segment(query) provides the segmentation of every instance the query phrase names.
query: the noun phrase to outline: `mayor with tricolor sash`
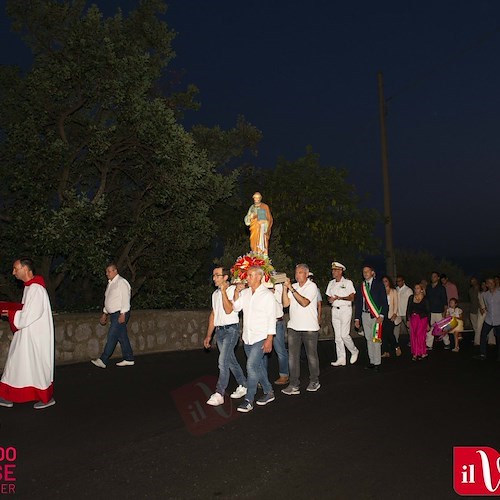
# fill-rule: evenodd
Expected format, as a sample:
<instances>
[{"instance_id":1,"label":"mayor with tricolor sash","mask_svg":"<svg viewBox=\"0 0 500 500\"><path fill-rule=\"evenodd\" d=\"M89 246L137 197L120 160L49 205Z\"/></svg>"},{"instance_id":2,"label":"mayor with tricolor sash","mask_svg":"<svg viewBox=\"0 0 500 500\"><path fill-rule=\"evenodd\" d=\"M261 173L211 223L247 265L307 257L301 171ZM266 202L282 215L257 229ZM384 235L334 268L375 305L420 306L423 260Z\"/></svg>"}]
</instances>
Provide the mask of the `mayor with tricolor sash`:
<instances>
[{"instance_id":1,"label":"mayor with tricolor sash","mask_svg":"<svg viewBox=\"0 0 500 500\"><path fill-rule=\"evenodd\" d=\"M383 283L376 278L374 268L370 265L365 265L362 270L363 276L363 281L357 291L355 301L355 328L359 328L362 323L364 334L367 344L367 348L369 359L369 364L365 367L379 372L381 361L381 357L382 325L384 317L388 315L388 301L386 292Z\"/></svg>"}]
</instances>

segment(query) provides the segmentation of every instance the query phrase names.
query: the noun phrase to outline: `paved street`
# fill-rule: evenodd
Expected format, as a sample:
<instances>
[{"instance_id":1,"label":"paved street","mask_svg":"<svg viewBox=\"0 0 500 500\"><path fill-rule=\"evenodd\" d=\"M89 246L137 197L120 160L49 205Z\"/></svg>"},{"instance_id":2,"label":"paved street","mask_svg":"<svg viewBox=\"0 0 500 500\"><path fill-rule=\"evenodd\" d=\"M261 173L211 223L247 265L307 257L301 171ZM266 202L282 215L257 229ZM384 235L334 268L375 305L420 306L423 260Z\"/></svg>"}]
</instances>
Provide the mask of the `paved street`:
<instances>
[{"instance_id":1,"label":"paved street","mask_svg":"<svg viewBox=\"0 0 500 500\"><path fill-rule=\"evenodd\" d=\"M385 360L379 374L363 369L367 361L364 339L355 340L362 353L357 365L335 368L330 366L334 350L333 341L320 342L321 388L317 393L306 393L307 367L302 363L302 394L288 397L277 390L276 401L246 414L237 413L227 397L224 409L205 406L206 394L214 388L217 372L217 350L156 354L138 357L135 367L98 369L90 363L57 367L56 406L35 412L31 404L15 405L13 409L0 408L0 447L16 447L15 490L17 498L77 499L84 498L182 498L393 499L436 499L459 498L453 491L452 476L453 445L490 446L500 450L498 389L500 365L491 359L485 362L472 360L471 336L466 336L459 354L437 347L426 361L412 362L403 336L404 352L402 358ZM277 378L277 360L270 360L271 379ZM232 378L230 391L236 386ZM242 347L237 354L242 359Z\"/></svg>"}]
</instances>

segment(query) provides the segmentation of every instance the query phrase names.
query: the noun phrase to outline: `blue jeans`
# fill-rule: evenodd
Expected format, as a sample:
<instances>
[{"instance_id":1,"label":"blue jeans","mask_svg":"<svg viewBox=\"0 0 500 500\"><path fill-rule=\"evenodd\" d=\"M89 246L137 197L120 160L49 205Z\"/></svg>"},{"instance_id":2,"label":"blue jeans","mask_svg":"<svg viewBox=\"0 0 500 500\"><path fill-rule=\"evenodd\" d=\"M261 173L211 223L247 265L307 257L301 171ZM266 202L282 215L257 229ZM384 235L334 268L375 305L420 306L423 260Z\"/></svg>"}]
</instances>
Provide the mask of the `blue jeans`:
<instances>
[{"instance_id":1,"label":"blue jeans","mask_svg":"<svg viewBox=\"0 0 500 500\"><path fill-rule=\"evenodd\" d=\"M487 352L487 338L490 331L494 329L496 339L497 347L497 358L500 362L500 325L491 325L485 322L484 322L482 327L480 339L480 353L485 356Z\"/></svg>"},{"instance_id":2,"label":"blue jeans","mask_svg":"<svg viewBox=\"0 0 500 500\"><path fill-rule=\"evenodd\" d=\"M216 387L216 392L222 395L224 395L229 382L230 372L232 372L238 384L246 387L246 379L242 369L236 358L235 352L235 348L239 340L239 324L233 324L220 327L216 327L216 340L219 351L218 365L219 369L219 376Z\"/></svg>"},{"instance_id":3,"label":"blue jeans","mask_svg":"<svg viewBox=\"0 0 500 500\"><path fill-rule=\"evenodd\" d=\"M276 322L276 334L273 340L273 348L278 358L279 376L289 377L288 356L288 352L285 343L285 328L283 320ZM267 372L268 366L268 361L272 353L267 353L264 358L264 365Z\"/></svg>"},{"instance_id":4,"label":"blue jeans","mask_svg":"<svg viewBox=\"0 0 500 500\"><path fill-rule=\"evenodd\" d=\"M288 328L288 335L289 357L290 379L290 385L296 388L300 386L300 354L302 342L304 344L307 356L310 378L310 382L319 382L319 361L317 347L319 331L298 331Z\"/></svg>"},{"instance_id":5,"label":"blue jeans","mask_svg":"<svg viewBox=\"0 0 500 500\"><path fill-rule=\"evenodd\" d=\"M120 313L119 311L109 315L110 321L110 327L108 332L107 341L103 352L100 358L106 366L115 349L118 342L119 342L121 347L123 358L128 361L133 361L134 359L132 348L127 333L127 325L130 315L130 311L125 314L125 323L119 323L118 320Z\"/></svg>"},{"instance_id":6,"label":"blue jeans","mask_svg":"<svg viewBox=\"0 0 500 500\"><path fill-rule=\"evenodd\" d=\"M257 388L257 384L260 382L262 386L264 393L267 394L272 391L272 386L268 380L267 371L264 365L264 358L265 354L262 349L265 339L254 344L244 344L244 349L247 356L247 393L245 398L253 404Z\"/></svg>"}]
</instances>

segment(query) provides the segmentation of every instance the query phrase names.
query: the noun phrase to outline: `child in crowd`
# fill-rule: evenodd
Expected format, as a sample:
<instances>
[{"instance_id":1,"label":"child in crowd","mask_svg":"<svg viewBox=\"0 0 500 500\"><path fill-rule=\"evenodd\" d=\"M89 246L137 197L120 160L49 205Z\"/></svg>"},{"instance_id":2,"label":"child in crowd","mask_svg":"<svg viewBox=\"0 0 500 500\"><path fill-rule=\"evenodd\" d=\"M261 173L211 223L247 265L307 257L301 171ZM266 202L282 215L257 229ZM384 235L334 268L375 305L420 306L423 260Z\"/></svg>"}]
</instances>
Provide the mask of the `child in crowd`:
<instances>
[{"instance_id":1,"label":"child in crowd","mask_svg":"<svg viewBox=\"0 0 500 500\"><path fill-rule=\"evenodd\" d=\"M464 330L463 315L463 310L458 307L458 300L455 298L450 298L449 302L449 306L446 312L446 316L456 318L458 323L449 333L454 335L455 339L455 348L451 351L455 352L459 352L459 342L462 338L461 334Z\"/></svg>"}]
</instances>

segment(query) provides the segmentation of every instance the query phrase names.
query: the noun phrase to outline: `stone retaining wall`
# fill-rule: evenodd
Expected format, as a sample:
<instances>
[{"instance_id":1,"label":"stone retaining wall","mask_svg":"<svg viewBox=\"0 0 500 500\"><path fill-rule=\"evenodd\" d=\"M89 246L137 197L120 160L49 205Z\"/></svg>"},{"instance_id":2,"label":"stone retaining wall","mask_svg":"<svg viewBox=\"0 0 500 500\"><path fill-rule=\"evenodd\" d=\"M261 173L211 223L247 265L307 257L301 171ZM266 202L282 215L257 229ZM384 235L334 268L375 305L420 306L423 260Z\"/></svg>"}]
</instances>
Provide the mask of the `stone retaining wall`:
<instances>
[{"instance_id":1,"label":"stone retaining wall","mask_svg":"<svg viewBox=\"0 0 500 500\"><path fill-rule=\"evenodd\" d=\"M129 337L135 354L196 349L202 348L208 322L209 310L139 310L132 312L128 326ZM79 313L54 315L56 350L56 364L73 363L87 361L100 355L105 344L108 327L99 326L100 313ZM8 323L3 321L0 324L0 369L3 369L12 337ZM326 304L323 308L322 326L320 333L320 339L329 339L333 338L330 307ZM470 328L468 321L468 304L464 304L465 327ZM115 352L115 357L120 357L120 351L119 346ZM358 336L353 331L352 336Z\"/></svg>"}]
</instances>

